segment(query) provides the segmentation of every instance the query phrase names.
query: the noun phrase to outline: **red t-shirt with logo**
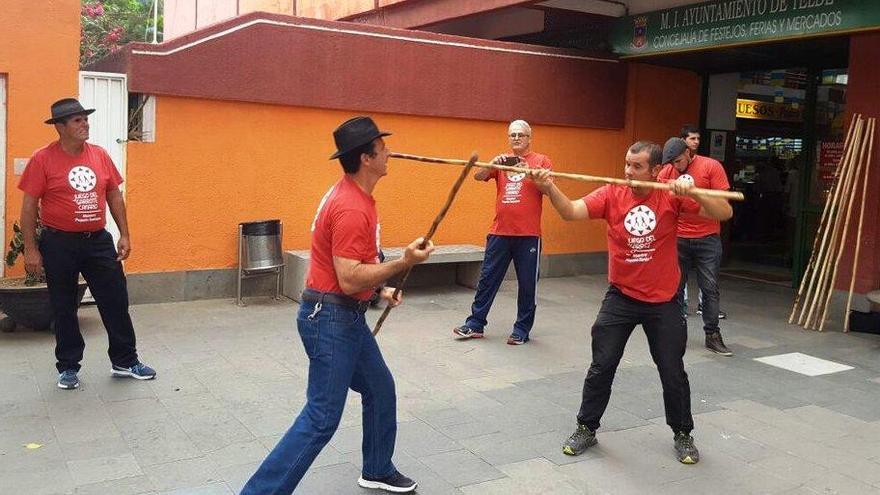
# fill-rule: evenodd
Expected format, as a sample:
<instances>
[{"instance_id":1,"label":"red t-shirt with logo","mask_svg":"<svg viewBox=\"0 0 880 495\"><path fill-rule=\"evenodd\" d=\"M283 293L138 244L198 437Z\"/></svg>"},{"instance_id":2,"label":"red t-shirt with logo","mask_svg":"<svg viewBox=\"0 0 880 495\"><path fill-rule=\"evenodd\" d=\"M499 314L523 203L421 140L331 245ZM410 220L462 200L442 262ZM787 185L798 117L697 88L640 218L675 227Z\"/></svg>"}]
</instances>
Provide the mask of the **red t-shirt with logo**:
<instances>
[{"instance_id":1,"label":"red t-shirt with logo","mask_svg":"<svg viewBox=\"0 0 880 495\"><path fill-rule=\"evenodd\" d=\"M658 180L664 182L681 179L689 182L700 188L720 190L729 190L730 186L727 176L720 162L708 157L696 155L685 171L681 173L671 164L667 164L658 175ZM689 238L697 238L720 233L720 221L689 213L683 213L678 224L678 237Z\"/></svg>"},{"instance_id":2,"label":"red t-shirt with logo","mask_svg":"<svg viewBox=\"0 0 880 495\"><path fill-rule=\"evenodd\" d=\"M542 194L525 173L516 173L493 170L486 180L496 179L496 214L489 234L511 236L541 236ZM548 157L539 153L529 152L523 158L529 168L539 168L552 169L552 164Z\"/></svg>"},{"instance_id":3,"label":"red t-shirt with logo","mask_svg":"<svg viewBox=\"0 0 880 495\"><path fill-rule=\"evenodd\" d=\"M312 239L309 271L306 286L317 291L344 294L339 284L333 263L334 256L360 261L361 263L374 264L379 262L379 224L374 198L358 186L348 175L344 175L322 198L312 225ZM369 289L350 296L362 301L370 299L374 289Z\"/></svg>"},{"instance_id":4,"label":"red t-shirt with logo","mask_svg":"<svg viewBox=\"0 0 880 495\"><path fill-rule=\"evenodd\" d=\"M18 187L27 194L40 199L40 215L43 225L64 231L73 232L98 231L106 226L106 192L117 190L123 180L108 154L103 148L85 142L83 150L79 156L71 156L63 151L60 142L56 141L35 152L28 162Z\"/></svg>"},{"instance_id":5,"label":"red t-shirt with logo","mask_svg":"<svg viewBox=\"0 0 880 495\"><path fill-rule=\"evenodd\" d=\"M606 185L583 197L591 219L605 219L608 224L609 282L619 288L625 295L643 302L660 303L671 301L676 293L680 282L680 273L677 252L676 230L680 214L699 212L699 204L690 198L672 195L668 191L654 190L646 196L636 196L631 188L626 186Z\"/></svg>"}]
</instances>

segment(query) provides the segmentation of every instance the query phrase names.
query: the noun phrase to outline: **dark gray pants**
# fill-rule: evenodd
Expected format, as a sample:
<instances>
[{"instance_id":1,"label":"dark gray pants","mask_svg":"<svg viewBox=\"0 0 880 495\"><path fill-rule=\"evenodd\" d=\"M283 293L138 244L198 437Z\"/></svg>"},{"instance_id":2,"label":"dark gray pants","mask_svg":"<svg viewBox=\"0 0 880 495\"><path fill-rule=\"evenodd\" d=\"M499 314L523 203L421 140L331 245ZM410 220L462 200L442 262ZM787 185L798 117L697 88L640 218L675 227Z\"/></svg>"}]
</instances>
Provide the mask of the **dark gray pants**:
<instances>
[{"instance_id":1,"label":"dark gray pants","mask_svg":"<svg viewBox=\"0 0 880 495\"><path fill-rule=\"evenodd\" d=\"M720 292L718 283L722 254L722 246L720 238L717 234L698 238L685 238L679 237L677 240L678 254L681 273L682 315L686 318L687 310L686 297L684 293L687 289L688 274L692 268L696 270L698 284L702 297L702 316L705 333L709 334L719 331L719 320L718 315L720 303Z\"/></svg>"}]
</instances>

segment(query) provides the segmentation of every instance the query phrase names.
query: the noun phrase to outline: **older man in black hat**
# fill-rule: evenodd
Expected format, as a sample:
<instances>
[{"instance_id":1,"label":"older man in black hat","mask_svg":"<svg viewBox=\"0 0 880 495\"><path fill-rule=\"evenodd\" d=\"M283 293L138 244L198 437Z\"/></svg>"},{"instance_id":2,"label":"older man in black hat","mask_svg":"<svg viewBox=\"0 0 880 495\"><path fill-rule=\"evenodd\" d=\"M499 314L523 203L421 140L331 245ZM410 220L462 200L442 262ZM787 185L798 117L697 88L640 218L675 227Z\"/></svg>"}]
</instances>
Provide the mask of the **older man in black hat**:
<instances>
[{"instance_id":1,"label":"older man in black hat","mask_svg":"<svg viewBox=\"0 0 880 495\"><path fill-rule=\"evenodd\" d=\"M100 147L87 142L89 135L88 115L95 109L86 109L75 99L66 97L51 106L51 118L44 122L54 126L60 138L34 153L27 165L19 185L24 194L21 218L24 246L25 267L28 272L38 274L44 271L55 318L54 323L59 389L76 389L79 385L78 375L85 345L78 323L78 282L80 274L84 277L95 299L109 338L109 353L112 375L147 380L155 378L157 372L139 361L134 330L130 317L126 280L121 263L131 252L125 204L119 186L123 180L107 152ZM112 235L105 229L107 205L120 231L119 243L114 247ZM38 215L43 227L39 240L36 234Z\"/></svg>"},{"instance_id":2,"label":"older man in black hat","mask_svg":"<svg viewBox=\"0 0 880 495\"><path fill-rule=\"evenodd\" d=\"M379 222L372 193L378 181L387 174L388 149L383 138L391 134L379 130L370 117L355 117L340 125L333 133L338 150L331 158L340 160L345 175L322 197L312 227L310 268L297 319L297 327L310 362L306 404L294 423L243 488L242 495L291 494L312 462L336 431L343 412L349 388L361 394L363 407L363 469L358 484L363 487L401 493L414 491L417 483L398 472L391 460L396 440L396 399L394 381L363 315L375 288L390 278L427 259L434 247L430 242L422 249L422 238L412 241L400 259L386 263L378 263ZM401 298L392 299L394 288L386 287L380 295L393 306L400 304Z\"/></svg>"}]
</instances>

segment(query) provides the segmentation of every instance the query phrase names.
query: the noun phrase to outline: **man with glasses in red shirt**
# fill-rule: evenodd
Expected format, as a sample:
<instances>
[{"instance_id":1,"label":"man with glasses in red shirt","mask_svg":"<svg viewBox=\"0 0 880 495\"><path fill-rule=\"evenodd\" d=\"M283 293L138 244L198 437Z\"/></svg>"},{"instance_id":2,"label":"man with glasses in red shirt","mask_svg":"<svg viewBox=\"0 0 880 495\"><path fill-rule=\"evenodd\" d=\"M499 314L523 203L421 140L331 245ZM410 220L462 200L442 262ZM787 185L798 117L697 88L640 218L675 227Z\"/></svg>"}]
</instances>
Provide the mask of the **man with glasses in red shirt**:
<instances>
[{"instance_id":1,"label":"man with glasses in red shirt","mask_svg":"<svg viewBox=\"0 0 880 495\"><path fill-rule=\"evenodd\" d=\"M536 294L542 245L541 234L542 194L527 177L526 169L551 169L552 165L548 157L530 150L532 130L525 120L515 120L509 124L508 133L511 152L494 157L491 163L524 167L524 173L507 172L483 168L477 170L473 178L479 181L496 180L496 212L493 224L487 237L486 249L471 314L463 325L452 329L456 339L482 338L492 304L512 260L518 280L517 319L507 340L508 345L521 345L527 343L534 322L536 309Z\"/></svg>"},{"instance_id":2,"label":"man with glasses in red shirt","mask_svg":"<svg viewBox=\"0 0 880 495\"><path fill-rule=\"evenodd\" d=\"M577 200L571 200L554 185L547 171L532 172L536 185L549 199L564 220L604 219L608 225L607 231L610 284L592 330L592 361L585 378L576 430L563 444L563 453L576 456L597 443L596 431L610 398L613 379L629 337L636 325L642 325L648 340L650 351L661 377L667 424L674 432L674 447L678 460L686 465L699 462L699 453L690 434L693 428L689 384L683 361L687 338L687 329L681 316L678 292L680 276L677 260L676 233L679 216L686 212L718 219L729 219L733 211L725 199L698 196L686 197L693 184L673 182L673 191L614 185L606 185ZM648 142L637 142L628 149L625 160L625 177L630 180L655 181L664 161L661 146Z\"/></svg>"}]
</instances>

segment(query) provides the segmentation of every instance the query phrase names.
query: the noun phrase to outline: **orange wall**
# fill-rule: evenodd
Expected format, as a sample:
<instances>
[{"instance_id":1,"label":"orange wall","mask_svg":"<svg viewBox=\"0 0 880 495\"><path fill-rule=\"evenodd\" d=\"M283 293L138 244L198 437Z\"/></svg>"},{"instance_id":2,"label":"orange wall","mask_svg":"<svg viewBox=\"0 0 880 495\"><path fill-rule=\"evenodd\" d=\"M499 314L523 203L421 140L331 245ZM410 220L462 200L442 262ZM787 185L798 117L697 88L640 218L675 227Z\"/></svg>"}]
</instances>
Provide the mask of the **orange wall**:
<instances>
[{"instance_id":1,"label":"orange wall","mask_svg":"<svg viewBox=\"0 0 880 495\"><path fill-rule=\"evenodd\" d=\"M42 123L48 117L50 104L61 97L77 96L80 23L80 3L71 1L41 2L38 8L32 0L4 0L0 20L0 73L7 78L7 128L5 217L6 237L3 244L5 248L11 235L13 222L20 216L21 195L17 188L20 177L13 175L14 158L28 158L38 148L57 138L54 128ZM20 260L16 267L7 270L8 274L24 273Z\"/></svg>"},{"instance_id":2,"label":"orange wall","mask_svg":"<svg viewBox=\"0 0 880 495\"><path fill-rule=\"evenodd\" d=\"M128 144L127 198L134 253L126 267L129 272L156 272L230 267L236 264L237 223L275 217L284 221L284 249L308 249L309 227L322 194L340 177L341 167L327 158L334 150L331 131L353 113L342 111L160 96L157 105L157 142ZM631 101L639 105L624 130L601 130L533 125L533 150L549 155L558 170L585 174L621 176L624 151L634 136L660 141L677 132L681 124L698 118L699 81L692 73L631 64ZM392 160L390 174L379 183L376 192L384 246L401 245L424 233L443 202L460 168ZM395 133L386 140L391 150L431 156L466 158L476 150L485 161L506 148L506 123L384 114L373 114L380 127ZM494 185L470 181L466 183L434 239L439 243L483 243L494 212ZM605 250L604 225L600 222L564 223L545 201L544 228L546 254L600 251ZM595 186L565 181L559 185L572 197L590 192Z\"/></svg>"}]
</instances>

